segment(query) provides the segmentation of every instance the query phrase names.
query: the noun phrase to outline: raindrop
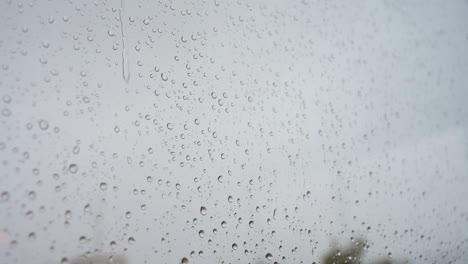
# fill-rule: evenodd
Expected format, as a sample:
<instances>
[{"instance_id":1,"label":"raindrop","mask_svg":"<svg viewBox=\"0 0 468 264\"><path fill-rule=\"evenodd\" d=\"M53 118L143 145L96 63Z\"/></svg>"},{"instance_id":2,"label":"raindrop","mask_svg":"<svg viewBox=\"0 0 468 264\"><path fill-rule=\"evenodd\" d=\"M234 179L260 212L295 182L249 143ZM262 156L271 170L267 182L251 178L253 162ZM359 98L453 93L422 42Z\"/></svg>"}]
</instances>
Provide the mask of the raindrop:
<instances>
[{"instance_id":1,"label":"raindrop","mask_svg":"<svg viewBox=\"0 0 468 264\"><path fill-rule=\"evenodd\" d=\"M72 164L70 165L69 166L69 171L74 174L78 171L78 166L76 164Z\"/></svg>"},{"instance_id":2,"label":"raindrop","mask_svg":"<svg viewBox=\"0 0 468 264\"><path fill-rule=\"evenodd\" d=\"M66 210L65 213L65 217L67 220L71 219L72 215L71 211L70 210Z\"/></svg>"},{"instance_id":3,"label":"raindrop","mask_svg":"<svg viewBox=\"0 0 468 264\"><path fill-rule=\"evenodd\" d=\"M4 103L9 104L11 101L12 100L10 96L8 95L4 95L2 98Z\"/></svg>"},{"instance_id":4,"label":"raindrop","mask_svg":"<svg viewBox=\"0 0 468 264\"><path fill-rule=\"evenodd\" d=\"M33 240L37 239L36 238L36 234L34 232L30 232L28 235L28 239Z\"/></svg>"},{"instance_id":5,"label":"raindrop","mask_svg":"<svg viewBox=\"0 0 468 264\"><path fill-rule=\"evenodd\" d=\"M80 150L80 147L79 146L75 146L73 149L73 153L75 154L79 154Z\"/></svg>"},{"instance_id":6,"label":"raindrop","mask_svg":"<svg viewBox=\"0 0 468 264\"><path fill-rule=\"evenodd\" d=\"M82 244L86 243L87 241L87 237L86 236L82 236L79 238L79 242Z\"/></svg>"},{"instance_id":7,"label":"raindrop","mask_svg":"<svg viewBox=\"0 0 468 264\"><path fill-rule=\"evenodd\" d=\"M5 191L1 193L0 198L1 196L1 201L5 202L9 200L10 196L9 192L8 192Z\"/></svg>"},{"instance_id":8,"label":"raindrop","mask_svg":"<svg viewBox=\"0 0 468 264\"><path fill-rule=\"evenodd\" d=\"M34 191L30 191L28 194L29 199L34 200L35 200L36 196L36 193Z\"/></svg>"},{"instance_id":9,"label":"raindrop","mask_svg":"<svg viewBox=\"0 0 468 264\"><path fill-rule=\"evenodd\" d=\"M107 190L108 186L108 184L104 182L101 182L99 186L101 190Z\"/></svg>"},{"instance_id":10,"label":"raindrop","mask_svg":"<svg viewBox=\"0 0 468 264\"><path fill-rule=\"evenodd\" d=\"M206 235L205 234L204 230L200 230L199 233L200 238L202 238Z\"/></svg>"},{"instance_id":11,"label":"raindrop","mask_svg":"<svg viewBox=\"0 0 468 264\"><path fill-rule=\"evenodd\" d=\"M202 214L203 216L207 214L207 210L206 207L202 206L200 209L201 216Z\"/></svg>"},{"instance_id":12,"label":"raindrop","mask_svg":"<svg viewBox=\"0 0 468 264\"><path fill-rule=\"evenodd\" d=\"M11 113L10 109L6 108L2 110L2 115L6 117L7 117L11 115Z\"/></svg>"},{"instance_id":13,"label":"raindrop","mask_svg":"<svg viewBox=\"0 0 468 264\"><path fill-rule=\"evenodd\" d=\"M40 129L45 130L46 130L49 128L49 124L48 121L44 120L40 120L39 123L39 125Z\"/></svg>"}]
</instances>

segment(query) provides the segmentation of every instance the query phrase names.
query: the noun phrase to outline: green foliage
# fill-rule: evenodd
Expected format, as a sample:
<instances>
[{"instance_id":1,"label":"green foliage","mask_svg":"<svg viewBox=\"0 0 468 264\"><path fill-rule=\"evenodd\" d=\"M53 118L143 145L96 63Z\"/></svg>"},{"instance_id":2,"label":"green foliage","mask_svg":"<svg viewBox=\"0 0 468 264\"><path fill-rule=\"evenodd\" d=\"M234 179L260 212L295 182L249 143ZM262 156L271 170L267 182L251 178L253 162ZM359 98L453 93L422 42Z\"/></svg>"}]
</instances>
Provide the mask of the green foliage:
<instances>
[{"instance_id":1,"label":"green foliage","mask_svg":"<svg viewBox=\"0 0 468 264\"><path fill-rule=\"evenodd\" d=\"M322 264L363 264L364 262L362 258L365 252L367 246L367 242L363 239L358 239L343 247L335 246L325 254L322 258ZM379 260L370 261L369 264L396 264L396 262L388 258L379 259Z\"/></svg>"},{"instance_id":2,"label":"green foliage","mask_svg":"<svg viewBox=\"0 0 468 264\"><path fill-rule=\"evenodd\" d=\"M360 239L354 241L349 245L343 248L333 247L323 258L323 264L353 264L362 263L361 258L364 252L365 244L364 240Z\"/></svg>"}]
</instances>

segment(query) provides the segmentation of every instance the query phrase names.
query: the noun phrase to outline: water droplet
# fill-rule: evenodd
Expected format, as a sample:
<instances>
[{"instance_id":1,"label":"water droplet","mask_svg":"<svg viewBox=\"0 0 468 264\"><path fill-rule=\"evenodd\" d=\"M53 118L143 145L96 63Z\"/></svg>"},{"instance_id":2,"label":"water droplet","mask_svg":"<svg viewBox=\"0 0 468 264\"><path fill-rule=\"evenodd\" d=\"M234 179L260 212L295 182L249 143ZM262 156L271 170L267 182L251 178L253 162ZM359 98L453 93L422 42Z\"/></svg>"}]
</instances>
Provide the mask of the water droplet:
<instances>
[{"instance_id":1,"label":"water droplet","mask_svg":"<svg viewBox=\"0 0 468 264\"><path fill-rule=\"evenodd\" d=\"M86 236L82 236L79 238L79 242L83 244L87 242L87 237Z\"/></svg>"},{"instance_id":2,"label":"water droplet","mask_svg":"<svg viewBox=\"0 0 468 264\"><path fill-rule=\"evenodd\" d=\"M99 184L101 190L107 190L108 186L108 184L104 182L101 182L100 185Z\"/></svg>"},{"instance_id":3,"label":"water droplet","mask_svg":"<svg viewBox=\"0 0 468 264\"><path fill-rule=\"evenodd\" d=\"M235 243L232 244L232 249L235 250L239 249L238 248L238 245Z\"/></svg>"},{"instance_id":4,"label":"water droplet","mask_svg":"<svg viewBox=\"0 0 468 264\"><path fill-rule=\"evenodd\" d=\"M2 111L2 115L6 117L11 116L11 110L7 108L4 108Z\"/></svg>"},{"instance_id":5,"label":"water droplet","mask_svg":"<svg viewBox=\"0 0 468 264\"><path fill-rule=\"evenodd\" d=\"M78 166L76 164L73 164L69 165L69 171L74 174L75 173L78 171Z\"/></svg>"},{"instance_id":6,"label":"water droplet","mask_svg":"<svg viewBox=\"0 0 468 264\"><path fill-rule=\"evenodd\" d=\"M207 214L207 210L206 207L202 206L200 209L200 212L203 216Z\"/></svg>"},{"instance_id":7,"label":"water droplet","mask_svg":"<svg viewBox=\"0 0 468 264\"><path fill-rule=\"evenodd\" d=\"M34 191L30 191L28 194L29 199L34 200L35 200L36 196L36 193Z\"/></svg>"},{"instance_id":8,"label":"water droplet","mask_svg":"<svg viewBox=\"0 0 468 264\"><path fill-rule=\"evenodd\" d=\"M42 46L45 48L49 48L50 45L49 42L46 41L42 41Z\"/></svg>"},{"instance_id":9,"label":"water droplet","mask_svg":"<svg viewBox=\"0 0 468 264\"><path fill-rule=\"evenodd\" d=\"M40 129L45 130L46 130L49 128L49 124L48 121L44 120L40 120L39 123L39 125Z\"/></svg>"},{"instance_id":10,"label":"water droplet","mask_svg":"<svg viewBox=\"0 0 468 264\"><path fill-rule=\"evenodd\" d=\"M8 95L4 95L2 98L4 103L8 104L11 103L12 100L10 96Z\"/></svg>"},{"instance_id":11,"label":"water droplet","mask_svg":"<svg viewBox=\"0 0 468 264\"><path fill-rule=\"evenodd\" d=\"M65 213L65 217L67 220L71 219L72 215L71 211L70 210L66 210Z\"/></svg>"},{"instance_id":12,"label":"water droplet","mask_svg":"<svg viewBox=\"0 0 468 264\"><path fill-rule=\"evenodd\" d=\"M79 154L80 150L80 147L79 146L75 146L73 149L73 153L75 154Z\"/></svg>"},{"instance_id":13,"label":"water droplet","mask_svg":"<svg viewBox=\"0 0 468 264\"><path fill-rule=\"evenodd\" d=\"M33 240L37 239L36 238L36 234L34 232L30 232L28 235L28 239Z\"/></svg>"},{"instance_id":14,"label":"water droplet","mask_svg":"<svg viewBox=\"0 0 468 264\"><path fill-rule=\"evenodd\" d=\"M202 239L205 235L205 234L204 230L200 230L199 233L199 235Z\"/></svg>"},{"instance_id":15,"label":"water droplet","mask_svg":"<svg viewBox=\"0 0 468 264\"><path fill-rule=\"evenodd\" d=\"M2 202L6 202L10 199L10 195L9 192L5 191L1 193L0 198L1 196L1 200Z\"/></svg>"},{"instance_id":16,"label":"water droplet","mask_svg":"<svg viewBox=\"0 0 468 264\"><path fill-rule=\"evenodd\" d=\"M265 257L269 260L272 260L273 258L273 257L271 253L267 253Z\"/></svg>"}]
</instances>

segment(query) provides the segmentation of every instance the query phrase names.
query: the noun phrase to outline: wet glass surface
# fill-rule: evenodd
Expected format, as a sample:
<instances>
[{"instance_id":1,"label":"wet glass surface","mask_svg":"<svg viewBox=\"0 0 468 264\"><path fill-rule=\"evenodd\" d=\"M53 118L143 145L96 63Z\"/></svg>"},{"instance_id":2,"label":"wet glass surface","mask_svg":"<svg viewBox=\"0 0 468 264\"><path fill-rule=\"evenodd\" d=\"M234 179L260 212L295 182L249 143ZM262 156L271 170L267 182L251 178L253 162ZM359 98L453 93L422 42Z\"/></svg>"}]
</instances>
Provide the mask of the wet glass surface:
<instances>
[{"instance_id":1,"label":"wet glass surface","mask_svg":"<svg viewBox=\"0 0 468 264\"><path fill-rule=\"evenodd\" d=\"M151 1L127 1L33 0L0 2L0 164L0 263L59 263L64 264L113 263L466 263L468 259L468 102L468 1L459 1Z\"/></svg>"}]
</instances>

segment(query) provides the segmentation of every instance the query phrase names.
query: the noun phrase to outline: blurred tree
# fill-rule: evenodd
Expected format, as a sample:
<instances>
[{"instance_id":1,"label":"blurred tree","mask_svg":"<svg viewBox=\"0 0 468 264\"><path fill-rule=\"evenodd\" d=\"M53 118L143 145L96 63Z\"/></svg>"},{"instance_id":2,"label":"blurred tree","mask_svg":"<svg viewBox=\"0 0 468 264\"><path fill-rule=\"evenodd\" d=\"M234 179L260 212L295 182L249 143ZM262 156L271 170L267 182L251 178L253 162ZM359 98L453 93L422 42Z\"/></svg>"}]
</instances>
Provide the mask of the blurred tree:
<instances>
[{"instance_id":1,"label":"blurred tree","mask_svg":"<svg viewBox=\"0 0 468 264\"><path fill-rule=\"evenodd\" d=\"M322 264L361 264L365 262L362 259L363 256L367 247L367 242L363 239L357 239L341 249L338 245L333 246L331 250L326 253L322 259ZM369 264L396 264L396 261L388 258L382 258L382 259L370 261ZM401 263L408 263L408 261L404 261L406 262Z\"/></svg>"},{"instance_id":2,"label":"blurred tree","mask_svg":"<svg viewBox=\"0 0 468 264\"><path fill-rule=\"evenodd\" d=\"M340 248L336 246L331 249L322 259L324 264L353 264L362 263L361 258L363 254L364 249L366 245L365 241L363 239L359 239L353 242L345 248Z\"/></svg>"}]
</instances>

